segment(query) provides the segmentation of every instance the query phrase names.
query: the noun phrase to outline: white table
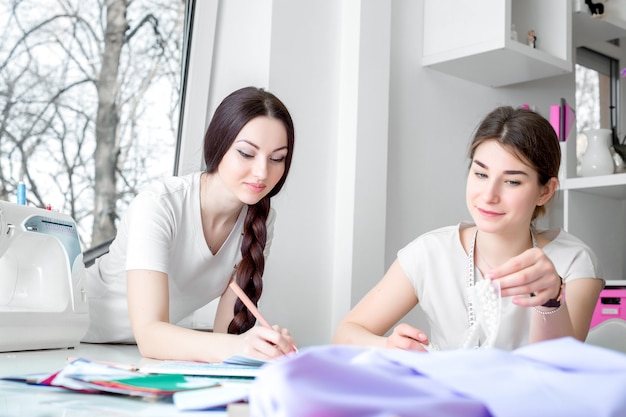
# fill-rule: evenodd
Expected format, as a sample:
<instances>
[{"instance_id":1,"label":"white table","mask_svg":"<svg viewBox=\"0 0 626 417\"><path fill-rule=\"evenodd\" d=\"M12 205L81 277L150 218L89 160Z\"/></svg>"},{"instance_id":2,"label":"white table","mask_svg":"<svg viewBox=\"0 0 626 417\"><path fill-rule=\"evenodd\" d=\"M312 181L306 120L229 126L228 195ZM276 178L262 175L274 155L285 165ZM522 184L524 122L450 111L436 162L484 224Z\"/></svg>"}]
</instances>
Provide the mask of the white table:
<instances>
[{"instance_id":1,"label":"white table","mask_svg":"<svg viewBox=\"0 0 626 417\"><path fill-rule=\"evenodd\" d=\"M222 411L199 412L179 411L169 402L157 402L123 396L82 394L58 388L34 386L8 381L0 381L0 416L6 417L126 417L157 416L161 417L180 416L188 417L203 416L247 416L247 406L230 406L228 412ZM138 365L142 358L136 345L116 345L82 344L74 349L61 349L15 352L0 352L0 376L22 375L34 373L50 373L62 369L69 357L80 357L92 360L99 360Z\"/></svg>"}]
</instances>

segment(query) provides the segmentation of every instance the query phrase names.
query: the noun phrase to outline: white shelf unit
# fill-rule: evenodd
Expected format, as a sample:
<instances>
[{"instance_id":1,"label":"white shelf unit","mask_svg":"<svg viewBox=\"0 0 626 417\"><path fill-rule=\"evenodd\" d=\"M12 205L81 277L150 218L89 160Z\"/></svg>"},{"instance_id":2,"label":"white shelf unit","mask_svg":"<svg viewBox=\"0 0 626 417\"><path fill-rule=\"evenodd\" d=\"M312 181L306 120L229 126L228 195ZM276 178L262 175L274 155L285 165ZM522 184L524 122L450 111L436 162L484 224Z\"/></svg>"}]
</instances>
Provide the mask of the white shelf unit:
<instances>
[{"instance_id":1,"label":"white shelf unit","mask_svg":"<svg viewBox=\"0 0 626 417\"><path fill-rule=\"evenodd\" d=\"M575 177L575 148L568 148L570 142L562 144L563 162L566 174L560 179L561 187L557 211L561 217L556 221L561 221L564 228L590 245L600 259L605 278L612 282L626 279L626 173L589 177ZM626 0L611 0L600 2L606 8L603 17L592 16L584 0L573 0L572 39L574 47L594 44L617 38L626 37Z\"/></svg>"},{"instance_id":2,"label":"white shelf unit","mask_svg":"<svg viewBox=\"0 0 626 417\"><path fill-rule=\"evenodd\" d=\"M484 0L479 3L460 0L424 0L424 37L422 65L464 79L484 85L496 87L534 80L572 72L572 0ZM527 32L532 29L537 35L536 48L527 45ZM518 42L511 39L512 24L518 34Z\"/></svg>"},{"instance_id":3,"label":"white shelf unit","mask_svg":"<svg viewBox=\"0 0 626 417\"><path fill-rule=\"evenodd\" d=\"M574 0L573 8L572 37L574 47L587 45L596 42L600 42L618 38L626 37L626 0L612 0L602 3L605 9L604 16L592 16L588 8L583 0Z\"/></svg>"},{"instance_id":4,"label":"white shelf unit","mask_svg":"<svg viewBox=\"0 0 626 417\"><path fill-rule=\"evenodd\" d=\"M626 268L626 173L591 177L563 178L560 182L560 190L552 208L556 213L556 223L560 223L565 230L580 238L592 248L600 260L605 278L609 280L624 280Z\"/></svg>"}]
</instances>

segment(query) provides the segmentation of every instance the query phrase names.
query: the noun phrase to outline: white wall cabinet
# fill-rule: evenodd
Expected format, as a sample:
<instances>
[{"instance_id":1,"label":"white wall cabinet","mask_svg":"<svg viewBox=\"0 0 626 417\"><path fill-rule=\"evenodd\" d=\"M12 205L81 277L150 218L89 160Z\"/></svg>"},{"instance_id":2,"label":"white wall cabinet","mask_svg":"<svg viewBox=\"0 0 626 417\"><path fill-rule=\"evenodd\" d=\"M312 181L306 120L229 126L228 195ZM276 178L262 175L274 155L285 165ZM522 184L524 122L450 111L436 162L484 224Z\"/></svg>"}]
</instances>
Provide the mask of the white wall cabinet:
<instances>
[{"instance_id":1,"label":"white wall cabinet","mask_svg":"<svg viewBox=\"0 0 626 417\"><path fill-rule=\"evenodd\" d=\"M480 2L471 2L460 0L424 0L424 31L422 64L427 67L484 85L498 87L564 74L572 72L572 0L484 0ZM527 44L528 30L534 30L537 38L535 48ZM512 39L511 35L513 26L517 34L517 40Z\"/></svg>"}]
</instances>

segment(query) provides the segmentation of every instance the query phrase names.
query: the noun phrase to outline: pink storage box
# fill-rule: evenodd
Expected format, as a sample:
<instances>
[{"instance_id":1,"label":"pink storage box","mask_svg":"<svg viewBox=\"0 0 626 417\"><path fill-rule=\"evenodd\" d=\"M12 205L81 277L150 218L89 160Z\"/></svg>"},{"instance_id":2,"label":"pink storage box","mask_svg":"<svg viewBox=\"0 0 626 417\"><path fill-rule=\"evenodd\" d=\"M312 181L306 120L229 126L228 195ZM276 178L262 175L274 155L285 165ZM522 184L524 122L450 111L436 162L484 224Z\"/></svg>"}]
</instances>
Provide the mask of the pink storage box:
<instances>
[{"instance_id":1,"label":"pink storage box","mask_svg":"<svg viewBox=\"0 0 626 417\"><path fill-rule=\"evenodd\" d=\"M601 291L599 298L592 317L590 328L592 328L604 321L611 319L617 319L626 320L626 281L615 281L607 280L604 290Z\"/></svg>"}]
</instances>

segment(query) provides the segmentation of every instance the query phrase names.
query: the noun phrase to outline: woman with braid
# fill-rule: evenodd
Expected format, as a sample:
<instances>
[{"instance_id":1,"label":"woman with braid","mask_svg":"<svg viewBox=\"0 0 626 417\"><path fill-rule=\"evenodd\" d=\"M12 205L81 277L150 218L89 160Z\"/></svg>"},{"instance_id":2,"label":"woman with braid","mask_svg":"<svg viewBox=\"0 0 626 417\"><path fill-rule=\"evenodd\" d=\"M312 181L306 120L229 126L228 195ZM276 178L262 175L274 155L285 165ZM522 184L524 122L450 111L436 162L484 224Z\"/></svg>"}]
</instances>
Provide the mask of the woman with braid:
<instances>
[{"instance_id":1,"label":"woman with braid","mask_svg":"<svg viewBox=\"0 0 626 417\"><path fill-rule=\"evenodd\" d=\"M288 110L276 96L262 89L247 87L231 93L217 108L204 137L205 171L167 179L138 194L131 203L108 253L100 257L87 271L87 286L90 310L91 325L83 341L95 343L137 343L142 356L161 359L220 361L236 353L267 359L274 358L294 351L294 340L286 329L276 326L271 329L255 325L255 318L228 287L233 278L256 305L263 289L262 275L272 240L275 215L269 201L284 185L291 163L294 144L294 126ZM213 332L198 331L177 325L183 318L220 296Z\"/></svg>"}]
</instances>

